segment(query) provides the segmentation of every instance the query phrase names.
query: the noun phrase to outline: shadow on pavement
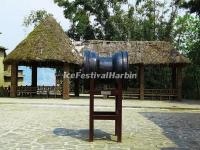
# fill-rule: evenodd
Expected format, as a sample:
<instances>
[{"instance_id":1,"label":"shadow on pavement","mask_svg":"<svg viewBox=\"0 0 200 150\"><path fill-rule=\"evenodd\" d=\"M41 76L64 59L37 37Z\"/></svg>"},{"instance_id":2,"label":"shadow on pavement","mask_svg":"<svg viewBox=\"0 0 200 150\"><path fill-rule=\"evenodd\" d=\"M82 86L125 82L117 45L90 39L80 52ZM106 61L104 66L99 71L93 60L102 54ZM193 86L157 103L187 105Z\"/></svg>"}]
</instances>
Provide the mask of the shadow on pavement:
<instances>
[{"instance_id":1,"label":"shadow on pavement","mask_svg":"<svg viewBox=\"0 0 200 150\"><path fill-rule=\"evenodd\" d=\"M165 136L176 144L176 147L162 148L162 150L166 150L187 149L187 150L191 149L193 150L200 149L200 113L176 113L156 112L141 112L140 114L142 115L149 120L153 122L163 130L163 135L165 135Z\"/></svg>"},{"instance_id":2,"label":"shadow on pavement","mask_svg":"<svg viewBox=\"0 0 200 150\"><path fill-rule=\"evenodd\" d=\"M55 128L53 131L54 134L58 136L67 136L78 139L85 141L88 141L89 130L87 129L74 130L74 129L59 128ZM112 135L99 129L95 129L94 132L94 140L108 140L112 141L111 136Z\"/></svg>"}]
</instances>

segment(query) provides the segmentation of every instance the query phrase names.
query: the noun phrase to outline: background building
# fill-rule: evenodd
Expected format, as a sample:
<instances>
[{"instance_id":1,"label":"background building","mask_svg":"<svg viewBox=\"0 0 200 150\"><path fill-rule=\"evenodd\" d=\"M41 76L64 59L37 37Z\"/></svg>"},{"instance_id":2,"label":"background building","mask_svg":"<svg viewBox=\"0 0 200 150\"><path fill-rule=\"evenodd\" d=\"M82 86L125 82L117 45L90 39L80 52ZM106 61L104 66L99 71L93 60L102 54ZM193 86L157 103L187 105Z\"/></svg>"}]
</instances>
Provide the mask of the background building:
<instances>
[{"instance_id":1,"label":"background building","mask_svg":"<svg viewBox=\"0 0 200 150\"><path fill-rule=\"evenodd\" d=\"M4 67L3 62L5 55L5 48L0 46L0 87L4 85Z\"/></svg>"},{"instance_id":2,"label":"background building","mask_svg":"<svg viewBox=\"0 0 200 150\"><path fill-rule=\"evenodd\" d=\"M11 66L9 65L4 65L4 63L3 62L6 55L6 51L5 53L6 49L4 47L0 47L0 87L9 87L11 84ZM19 86L23 85L23 70L18 70L18 84Z\"/></svg>"}]
</instances>

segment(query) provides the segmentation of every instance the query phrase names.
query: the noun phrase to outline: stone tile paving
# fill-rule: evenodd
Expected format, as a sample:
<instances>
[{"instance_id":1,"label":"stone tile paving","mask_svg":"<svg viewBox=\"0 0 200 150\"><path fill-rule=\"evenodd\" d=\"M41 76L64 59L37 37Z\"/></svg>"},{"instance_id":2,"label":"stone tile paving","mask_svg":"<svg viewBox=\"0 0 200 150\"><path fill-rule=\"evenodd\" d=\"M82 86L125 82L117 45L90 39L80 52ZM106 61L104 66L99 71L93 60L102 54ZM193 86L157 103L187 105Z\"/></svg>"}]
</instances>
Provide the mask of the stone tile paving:
<instances>
[{"instance_id":1,"label":"stone tile paving","mask_svg":"<svg viewBox=\"0 0 200 150\"><path fill-rule=\"evenodd\" d=\"M192 104L185 104L165 102L147 101L137 102L139 101L125 101L122 103L126 106L134 106L132 107L123 107L123 139L122 143L115 143L116 137L113 135L114 131L114 121L95 121L95 140L92 144L87 141L88 137L88 100L71 100L67 101L57 100L47 100L41 99L37 100L29 99L0 99L0 150L13 150L11 149L28 150L30 149L35 150L45 149L50 150L58 150L66 149L87 150L92 149L99 150L130 150L135 149L154 150L158 149L165 150L177 149L190 150L188 149L196 150L200 149L200 111L198 103ZM113 100L96 100L97 110L113 110ZM155 108L156 102L158 107ZM111 106L109 107L101 107L103 106ZM190 107L194 109L186 109ZM183 109L175 109L177 108L185 108ZM140 104L142 103L144 107Z\"/></svg>"}]
</instances>

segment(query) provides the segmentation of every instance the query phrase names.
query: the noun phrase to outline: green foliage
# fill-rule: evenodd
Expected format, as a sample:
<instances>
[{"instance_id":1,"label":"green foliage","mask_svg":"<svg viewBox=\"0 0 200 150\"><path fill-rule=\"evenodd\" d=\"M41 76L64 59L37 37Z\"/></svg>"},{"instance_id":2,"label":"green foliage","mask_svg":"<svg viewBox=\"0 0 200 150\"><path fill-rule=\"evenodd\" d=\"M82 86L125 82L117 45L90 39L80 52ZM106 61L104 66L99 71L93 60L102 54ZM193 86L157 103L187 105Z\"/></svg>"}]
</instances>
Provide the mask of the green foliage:
<instances>
[{"instance_id":1,"label":"green foliage","mask_svg":"<svg viewBox=\"0 0 200 150\"><path fill-rule=\"evenodd\" d=\"M173 1L169 2L171 1L165 2L167 1L151 0L138 0L136 3L136 10L137 10L136 14L139 22L141 21L140 26L142 26L142 30L139 30L140 33L143 33L143 36L144 40L163 40L170 41L171 39L171 31L175 19L177 15L177 6L173 5L174 3ZM169 4L170 2L170 6Z\"/></svg>"},{"instance_id":2,"label":"green foliage","mask_svg":"<svg viewBox=\"0 0 200 150\"><path fill-rule=\"evenodd\" d=\"M191 65L186 67L184 70L183 87L184 97L188 99L200 99L200 66L195 64L191 64Z\"/></svg>"},{"instance_id":3,"label":"green foliage","mask_svg":"<svg viewBox=\"0 0 200 150\"><path fill-rule=\"evenodd\" d=\"M151 66L145 68L145 88L148 89L170 89L171 87L171 68L169 67L152 66Z\"/></svg>"},{"instance_id":4,"label":"green foliage","mask_svg":"<svg viewBox=\"0 0 200 150\"><path fill-rule=\"evenodd\" d=\"M158 0L141 0L144 2L139 2L139 1L135 4L131 4L126 0L89 0L76 0L72 1L66 0L53 0L59 6L64 8L64 13L65 17L71 21L72 25L68 32L68 35L75 40L88 40L93 39L116 40L170 40L172 26L177 10L173 8L177 6L171 6L166 7L166 2L162 2ZM169 17L164 17L169 14Z\"/></svg>"},{"instance_id":5,"label":"green foliage","mask_svg":"<svg viewBox=\"0 0 200 150\"><path fill-rule=\"evenodd\" d=\"M200 18L195 16L189 15L191 14L187 14L182 17L178 17L176 21L173 33L174 38L174 42L176 46L176 48L180 50L191 59L194 64L200 64L200 42Z\"/></svg>"},{"instance_id":6,"label":"green foliage","mask_svg":"<svg viewBox=\"0 0 200 150\"><path fill-rule=\"evenodd\" d=\"M49 16L53 16L53 15L49 13L45 10L38 10L36 11L31 11L31 12L28 16L24 18L23 25L23 26L28 27L33 25L36 26L43 20L47 17Z\"/></svg>"},{"instance_id":7,"label":"green foliage","mask_svg":"<svg viewBox=\"0 0 200 150\"><path fill-rule=\"evenodd\" d=\"M191 50L194 45L194 43L198 42L199 32L200 28L200 21L198 17L193 16L189 14L187 14L182 17L181 16L177 17L177 18L174 25L173 34L174 43L177 49L181 50L183 53L187 55Z\"/></svg>"},{"instance_id":8,"label":"green foliage","mask_svg":"<svg viewBox=\"0 0 200 150\"><path fill-rule=\"evenodd\" d=\"M186 44L189 51L188 52L188 56L190 57L194 64L200 65L200 49L199 51L200 47L200 1L198 0L192 0L188 1L182 0L177 0L179 3L180 7L182 7L190 10L190 13L197 13L198 17L189 16L189 15L186 16L179 21L182 22L186 22L187 24L187 28L185 29L185 33L188 33L188 36L184 40Z\"/></svg>"},{"instance_id":9,"label":"green foliage","mask_svg":"<svg viewBox=\"0 0 200 150\"><path fill-rule=\"evenodd\" d=\"M188 1L182 0L176 0L179 2L179 6L190 10L190 13L196 13L199 17L195 17L187 14L181 18L181 16L177 21L177 25L179 25L180 34L179 35L180 42L177 42L178 47L182 49L192 61L192 64L185 69L185 81L183 87L183 88L185 92L186 98L193 98L198 99L200 98L200 1L198 0L192 0Z\"/></svg>"},{"instance_id":10,"label":"green foliage","mask_svg":"<svg viewBox=\"0 0 200 150\"><path fill-rule=\"evenodd\" d=\"M196 98L194 99L200 98L200 50L200 18L189 14L185 15L176 19L173 35L174 43L177 49L178 49L183 53L189 57L192 62L192 64L184 69L184 74L183 89L185 98Z\"/></svg>"},{"instance_id":11,"label":"green foliage","mask_svg":"<svg viewBox=\"0 0 200 150\"><path fill-rule=\"evenodd\" d=\"M73 1L63 0L54 0L59 6L64 7L64 11L65 17L71 21L72 25L68 33L70 37L76 40L84 39L88 40L89 39L107 39L109 40L119 38L121 34L119 31L119 26L122 26L123 19L122 16L123 10L122 12L121 4L127 3L126 2L126 0L116 0L112 1L108 0L77 0ZM108 10L113 8L113 15L110 14L112 13ZM118 34L118 36L115 35Z\"/></svg>"}]
</instances>

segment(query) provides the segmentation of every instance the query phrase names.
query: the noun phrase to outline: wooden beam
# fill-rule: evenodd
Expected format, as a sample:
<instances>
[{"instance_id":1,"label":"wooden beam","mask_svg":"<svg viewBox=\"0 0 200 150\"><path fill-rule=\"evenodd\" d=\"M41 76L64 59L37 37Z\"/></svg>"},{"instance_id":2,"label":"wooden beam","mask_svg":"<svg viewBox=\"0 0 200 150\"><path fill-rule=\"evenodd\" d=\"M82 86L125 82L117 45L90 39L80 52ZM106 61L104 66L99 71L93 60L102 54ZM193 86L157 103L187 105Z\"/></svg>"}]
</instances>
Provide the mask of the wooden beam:
<instances>
[{"instance_id":1,"label":"wooden beam","mask_svg":"<svg viewBox=\"0 0 200 150\"><path fill-rule=\"evenodd\" d=\"M139 66L139 83L140 95L140 99L143 100L144 98L144 65L142 64L140 65Z\"/></svg>"},{"instance_id":2,"label":"wooden beam","mask_svg":"<svg viewBox=\"0 0 200 150\"><path fill-rule=\"evenodd\" d=\"M94 130L94 117L93 119L94 113L94 95L93 91L95 90L95 83L94 79L90 79L90 99L89 114L90 114L89 117L89 142L93 142Z\"/></svg>"},{"instance_id":3,"label":"wooden beam","mask_svg":"<svg viewBox=\"0 0 200 150\"><path fill-rule=\"evenodd\" d=\"M37 87L37 66L32 66L32 87Z\"/></svg>"},{"instance_id":4,"label":"wooden beam","mask_svg":"<svg viewBox=\"0 0 200 150\"><path fill-rule=\"evenodd\" d=\"M178 92L178 96L177 100L181 101L182 99L182 66L177 66L177 86Z\"/></svg>"},{"instance_id":5,"label":"wooden beam","mask_svg":"<svg viewBox=\"0 0 200 150\"><path fill-rule=\"evenodd\" d=\"M79 97L79 85L80 79L78 78L74 80L74 93L76 97Z\"/></svg>"},{"instance_id":6,"label":"wooden beam","mask_svg":"<svg viewBox=\"0 0 200 150\"><path fill-rule=\"evenodd\" d=\"M66 75L69 73L69 68L70 68L68 63L64 63L63 70L64 70L63 83L63 99L69 99L69 94L70 84L69 77L68 79Z\"/></svg>"},{"instance_id":7,"label":"wooden beam","mask_svg":"<svg viewBox=\"0 0 200 150\"><path fill-rule=\"evenodd\" d=\"M79 89L80 85L79 87L80 82L80 78L75 78L74 81L74 93L76 97L79 97ZM75 67L74 71L75 73L79 71L78 67Z\"/></svg>"},{"instance_id":8,"label":"wooden beam","mask_svg":"<svg viewBox=\"0 0 200 150\"><path fill-rule=\"evenodd\" d=\"M10 97L14 97L13 98L17 96L17 90L18 76L18 68L17 64L12 64L11 67L11 86L10 93Z\"/></svg>"},{"instance_id":9,"label":"wooden beam","mask_svg":"<svg viewBox=\"0 0 200 150\"><path fill-rule=\"evenodd\" d=\"M116 112L119 117L117 120L117 127L116 125L117 129L116 131L117 133L117 142L121 142L122 140L122 87L123 89L122 84L123 86L122 80L118 79L120 80L117 80L117 85L118 95L116 99L117 101L117 105Z\"/></svg>"}]
</instances>

